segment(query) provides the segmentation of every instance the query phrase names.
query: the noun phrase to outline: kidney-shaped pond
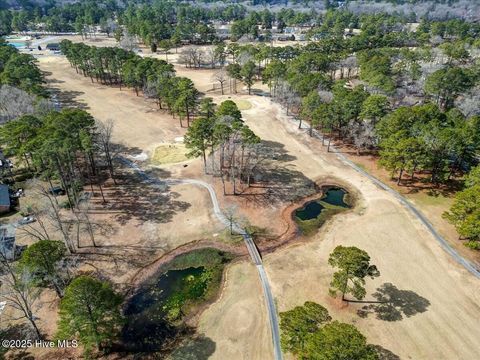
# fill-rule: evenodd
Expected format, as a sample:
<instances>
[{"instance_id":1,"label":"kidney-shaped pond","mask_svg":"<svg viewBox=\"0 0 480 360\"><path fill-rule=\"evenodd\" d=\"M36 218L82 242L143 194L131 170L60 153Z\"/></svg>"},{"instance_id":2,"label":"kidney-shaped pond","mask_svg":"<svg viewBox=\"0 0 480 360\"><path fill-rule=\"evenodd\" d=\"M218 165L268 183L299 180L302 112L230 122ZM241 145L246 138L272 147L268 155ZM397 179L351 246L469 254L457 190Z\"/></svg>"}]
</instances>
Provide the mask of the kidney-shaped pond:
<instances>
[{"instance_id":1,"label":"kidney-shaped pond","mask_svg":"<svg viewBox=\"0 0 480 360\"><path fill-rule=\"evenodd\" d=\"M348 192L340 187L335 187L325 187L323 195L318 199L310 201L305 204L294 212L294 218L303 234L310 234L314 232L331 216L346 209L350 208L350 205L348 201Z\"/></svg>"}]
</instances>

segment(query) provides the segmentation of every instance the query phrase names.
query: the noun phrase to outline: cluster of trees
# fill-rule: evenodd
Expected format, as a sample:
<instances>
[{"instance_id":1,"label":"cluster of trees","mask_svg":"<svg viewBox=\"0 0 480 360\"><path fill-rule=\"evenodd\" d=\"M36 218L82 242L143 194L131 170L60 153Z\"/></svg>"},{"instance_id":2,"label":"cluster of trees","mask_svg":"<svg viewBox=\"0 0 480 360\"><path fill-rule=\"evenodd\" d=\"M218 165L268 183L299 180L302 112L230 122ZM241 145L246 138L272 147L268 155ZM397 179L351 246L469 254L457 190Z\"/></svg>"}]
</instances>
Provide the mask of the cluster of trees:
<instances>
[{"instance_id":1,"label":"cluster of trees","mask_svg":"<svg viewBox=\"0 0 480 360\"><path fill-rule=\"evenodd\" d=\"M280 313L280 322L282 349L293 354L300 359L323 359L327 360L340 359L359 360L372 359L379 359L379 355L374 346L367 344L366 339L353 325L333 321L326 308L316 303L307 301L303 306L298 306L291 310ZM346 301L345 294L351 294L357 301L362 299L366 296L365 283L365 277L375 278L380 275L375 265L371 265L368 253L356 247L337 246L329 257L328 263L337 269L330 284L330 294L335 297L338 293L342 293L342 301Z\"/></svg>"},{"instance_id":2,"label":"cluster of trees","mask_svg":"<svg viewBox=\"0 0 480 360\"><path fill-rule=\"evenodd\" d=\"M185 118L188 126L196 114L198 106L199 94L192 81L188 78L175 76L175 71L172 65L163 60L151 58L143 58L130 51L117 48L104 47L104 48L91 47L82 43L76 44L64 39L61 43L62 50L73 67L84 75L103 83L112 85L117 84L121 87L123 85L133 88L138 96L141 90L145 97L155 99L160 109L166 108L173 117L177 116L181 127Z\"/></svg>"},{"instance_id":3,"label":"cluster of trees","mask_svg":"<svg viewBox=\"0 0 480 360\"><path fill-rule=\"evenodd\" d=\"M16 309L21 316L30 324L38 339L45 339L37 324L38 318L35 313L36 305L43 287L54 289L60 301L60 305L58 329L56 336L57 340L77 340L82 346L87 356L95 349L102 351L106 351L115 339L123 323L120 307L124 298L114 291L108 282L101 281L87 275L79 276L72 280L71 270L75 266L74 259L68 256L68 251L63 242L51 240L41 240L28 247L23 253L19 261L11 264L0 251L0 269L5 275L2 279L3 285L8 287L0 296Z\"/></svg>"},{"instance_id":4,"label":"cluster of trees","mask_svg":"<svg viewBox=\"0 0 480 360\"><path fill-rule=\"evenodd\" d=\"M44 114L54 109L54 105L49 98L40 97L11 85L0 85L0 123L3 123L23 115L30 114Z\"/></svg>"},{"instance_id":5,"label":"cluster of trees","mask_svg":"<svg viewBox=\"0 0 480 360\"><path fill-rule=\"evenodd\" d=\"M480 250L480 166L476 166L467 176L465 182L465 189L457 193L453 204L449 211L444 214L444 217L454 224L460 236L467 240L466 245L467 246L473 249Z\"/></svg>"},{"instance_id":6,"label":"cluster of trees","mask_svg":"<svg viewBox=\"0 0 480 360\"><path fill-rule=\"evenodd\" d=\"M93 185L97 184L103 197L101 182L103 177L102 169L107 168L110 175L113 179L113 157L110 143L112 124L102 124L96 125L92 116L83 110L75 109L65 109L58 112L53 110L42 116L26 115L10 121L0 128L0 141L5 155L23 159L29 170L36 176L48 182L48 187L44 187L39 184L37 189L40 194L49 204L48 215L61 234L66 247L71 254L77 250L74 241L71 237L60 210L63 207L70 208L77 221L77 226L84 224L94 246L95 246L93 226L89 219L87 212L80 207L80 196L83 191L83 186L89 184L93 190ZM50 190L58 180L67 194L67 202L61 205ZM38 239L49 239L50 237L45 227L41 230L31 234ZM43 214L38 213L36 218L41 219ZM77 243L80 231L77 228Z\"/></svg>"},{"instance_id":7,"label":"cluster of trees","mask_svg":"<svg viewBox=\"0 0 480 360\"><path fill-rule=\"evenodd\" d=\"M42 85L44 81L43 75L37 65L34 57L27 54L21 54L16 48L7 45L4 40L0 37L0 124L25 114L43 113L47 112L52 108L52 104L48 100L48 94Z\"/></svg>"},{"instance_id":8,"label":"cluster of trees","mask_svg":"<svg viewBox=\"0 0 480 360\"><path fill-rule=\"evenodd\" d=\"M62 52L66 55L67 59L77 72L90 77L93 83L94 78L99 82L112 85L117 84L121 86L124 82L122 77L123 69L127 61L137 57L133 52L121 48L88 46L83 43L73 43L69 40L62 40L60 44Z\"/></svg>"},{"instance_id":9,"label":"cluster of trees","mask_svg":"<svg viewBox=\"0 0 480 360\"><path fill-rule=\"evenodd\" d=\"M14 47L6 45L4 42L0 41L0 85L4 84L16 87L33 94L45 96L45 91L42 86L44 80L41 72L36 65L36 61L34 57L28 54L21 54Z\"/></svg>"},{"instance_id":10,"label":"cluster of trees","mask_svg":"<svg viewBox=\"0 0 480 360\"><path fill-rule=\"evenodd\" d=\"M107 32L113 20L117 15L120 9L116 1L108 0L95 1L95 0L80 1L82 2L65 3L60 6L51 1L44 2L43 4L36 2L22 1L22 8L10 11L8 10L0 10L0 16L5 22L0 21L0 33L8 34L12 31L22 32L30 30L43 30L51 32L73 32L71 31L83 32L88 28L92 28L97 25L101 25Z\"/></svg>"},{"instance_id":11,"label":"cluster of trees","mask_svg":"<svg viewBox=\"0 0 480 360\"><path fill-rule=\"evenodd\" d=\"M326 14L318 12L313 9L296 11L287 7L275 12L265 8L259 11L235 2L205 6L196 2L183 2L160 0L152 3L129 0L118 2L111 0L87 1L55 5L50 2L41 5L24 2L21 11L0 10L0 34L7 34L12 31L43 30L54 32L75 31L82 34L95 33L97 25L106 33L122 32L118 25L123 25L129 33L139 37L145 44L156 47L161 40L169 40L176 46L182 42L199 43L210 43L216 39L213 22L232 23L231 37L235 40L247 35L254 39L270 36L273 25L281 32L287 26L304 26L313 27L310 33L315 39L330 36L342 37L346 28L362 28L362 36L356 36L354 42L366 43L366 36L375 36L383 42L383 46L391 46L407 40L425 41L431 35L442 37L456 36L473 37L480 31L478 24L472 24L458 19L445 21L431 21L423 19L419 30L415 33L404 31L406 23L418 20L415 15L357 14L344 10L334 9L335 2L325 1Z\"/></svg>"},{"instance_id":12,"label":"cluster of trees","mask_svg":"<svg viewBox=\"0 0 480 360\"><path fill-rule=\"evenodd\" d=\"M204 8L186 3L182 4L177 4L174 2L161 1L151 4L144 4L140 6L128 6L120 19L128 32L139 37L146 44L150 46L157 45L163 40L170 40L173 45L177 46L183 41L194 43L211 43L216 37L215 29L209 22L216 16L222 16L222 11L215 12Z\"/></svg>"},{"instance_id":13,"label":"cluster of trees","mask_svg":"<svg viewBox=\"0 0 480 360\"><path fill-rule=\"evenodd\" d=\"M442 44L437 47L429 43L420 48L410 48L411 42L422 43L421 38L407 38L399 43L386 39L398 22L395 17L372 16L362 15L358 20L363 29L361 35L348 38L337 38L330 34L327 38L299 47L270 47L263 44L257 45L219 44L211 52L208 63L213 67L227 65L214 74L213 80L219 84L223 94L225 85L229 82L231 91L236 92L236 81L243 81L250 90L255 80L260 77L270 88L272 97L300 119L299 126L305 121L309 123L311 136L317 128L329 142L334 136L355 146L358 152L362 150L380 150L381 164L394 174L398 173L399 184L405 171L413 174L430 173L432 182L441 183L468 170L475 162L475 153L479 150L478 135L478 120L475 115L480 114L480 109L475 103L475 91L479 78L478 65L474 63L476 42L456 35L447 35ZM394 117L415 109L404 110L401 105L412 106L411 97L421 102L432 101L438 106L425 105L423 119L411 120L423 124L422 132L416 127L400 132L392 122ZM359 76L363 85L356 86L344 82ZM325 19L343 21L340 15L328 13ZM201 63L202 56L197 53L192 55L191 63ZM447 139L452 133L456 141L441 145L442 138ZM469 36L476 36L476 28L467 23ZM418 143L417 151L411 153L411 140ZM467 95L471 98L469 105L464 101ZM352 21L352 15L347 13L345 17ZM453 107L458 106L467 117ZM458 22L448 22L452 28Z\"/></svg>"},{"instance_id":14,"label":"cluster of trees","mask_svg":"<svg viewBox=\"0 0 480 360\"><path fill-rule=\"evenodd\" d=\"M314 359L329 360L338 359L361 360L372 360L379 359L379 355L374 346L367 343L366 338L355 326L337 321L333 321L326 308L314 302L306 301L303 306L298 306L288 311L280 313L281 342L283 350L293 354L297 359Z\"/></svg>"},{"instance_id":15,"label":"cluster of trees","mask_svg":"<svg viewBox=\"0 0 480 360\"><path fill-rule=\"evenodd\" d=\"M217 107L210 98L204 98L201 103L200 117L195 120L187 131L184 141L189 151L188 155L193 157L202 156L204 161L205 172L209 172L213 175L221 177L225 195L226 193L225 179L230 180L233 188L233 194L236 195L238 186L243 183L249 186L255 170L259 163L265 156L260 145L260 138L254 134L242 120L242 115L236 104L230 100L224 101ZM211 160L210 167L207 163L207 153Z\"/></svg>"},{"instance_id":16,"label":"cluster of trees","mask_svg":"<svg viewBox=\"0 0 480 360\"><path fill-rule=\"evenodd\" d=\"M316 128L326 135L334 135L344 141L354 144L358 151L365 149L380 149L381 163L393 173L399 172L399 183L405 170L431 173L431 182L440 183L466 171L475 163L475 154L479 151L478 120L479 108L474 106L474 97L468 106L461 101L468 95L474 93L479 79L478 70L465 43L456 41L445 43L437 49L387 49L360 50L355 57L340 43L333 44L328 40L321 40L290 52L274 52L265 47L240 46L237 50L238 55L227 68L239 68L242 61L255 61L263 81L269 85L272 97L300 118L299 127L304 120L309 123L311 136ZM424 102L430 100L437 104L419 106L406 109L399 105L408 103L410 95ZM340 80L355 77L359 74L365 85L355 87ZM406 144L411 140L419 144L414 154ZM414 112L416 116L408 115L412 122L393 120ZM434 72L424 71L426 66L436 63ZM422 131L417 127L408 127L414 122L423 127ZM458 106L468 117L464 116L454 105ZM417 109L423 109L423 115L419 115ZM404 128L396 128L395 122ZM441 145L442 137L446 142Z\"/></svg>"},{"instance_id":17,"label":"cluster of trees","mask_svg":"<svg viewBox=\"0 0 480 360\"><path fill-rule=\"evenodd\" d=\"M400 183L405 172L410 172L413 179L416 171L428 171L431 175L431 182L436 183L444 182L456 174L470 168L476 161L476 155L480 149L480 116L465 118L456 108L444 113L434 104L427 104L410 107L400 107L383 118L377 125L376 131L379 138L380 157L380 164L393 173L398 173L398 183Z\"/></svg>"}]
</instances>

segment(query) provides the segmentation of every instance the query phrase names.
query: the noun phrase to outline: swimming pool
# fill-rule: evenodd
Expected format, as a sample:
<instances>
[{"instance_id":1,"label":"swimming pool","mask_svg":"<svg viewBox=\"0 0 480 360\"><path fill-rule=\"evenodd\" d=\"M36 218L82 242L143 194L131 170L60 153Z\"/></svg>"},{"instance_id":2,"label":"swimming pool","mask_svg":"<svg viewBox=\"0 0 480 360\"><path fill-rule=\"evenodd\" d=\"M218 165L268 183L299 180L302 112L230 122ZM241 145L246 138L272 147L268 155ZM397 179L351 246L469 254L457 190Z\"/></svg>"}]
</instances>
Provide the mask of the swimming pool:
<instances>
[{"instance_id":1,"label":"swimming pool","mask_svg":"<svg viewBox=\"0 0 480 360\"><path fill-rule=\"evenodd\" d=\"M25 47L25 43L23 42L7 42L7 44L8 44L15 47L16 48L21 48Z\"/></svg>"}]
</instances>

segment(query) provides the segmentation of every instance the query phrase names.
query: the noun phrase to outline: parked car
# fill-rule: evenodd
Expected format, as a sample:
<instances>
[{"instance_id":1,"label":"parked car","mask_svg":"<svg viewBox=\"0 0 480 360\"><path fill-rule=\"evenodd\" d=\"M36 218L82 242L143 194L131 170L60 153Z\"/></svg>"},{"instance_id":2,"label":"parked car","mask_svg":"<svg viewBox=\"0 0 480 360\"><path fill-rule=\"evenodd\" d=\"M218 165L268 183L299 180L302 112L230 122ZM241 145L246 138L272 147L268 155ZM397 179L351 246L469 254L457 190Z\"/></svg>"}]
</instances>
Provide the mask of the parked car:
<instances>
[{"instance_id":1,"label":"parked car","mask_svg":"<svg viewBox=\"0 0 480 360\"><path fill-rule=\"evenodd\" d=\"M18 222L20 225L24 225L32 223L36 221L36 219L32 216L25 216L27 217L24 217Z\"/></svg>"},{"instance_id":2,"label":"parked car","mask_svg":"<svg viewBox=\"0 0 480 360\"><path fill-rule=\"evenodd\" d=\"M56 186L49 189L49 193L56 196L61 195L65 195L66 193L64 189L58 186Z\"/></svg>"}]
</instances>

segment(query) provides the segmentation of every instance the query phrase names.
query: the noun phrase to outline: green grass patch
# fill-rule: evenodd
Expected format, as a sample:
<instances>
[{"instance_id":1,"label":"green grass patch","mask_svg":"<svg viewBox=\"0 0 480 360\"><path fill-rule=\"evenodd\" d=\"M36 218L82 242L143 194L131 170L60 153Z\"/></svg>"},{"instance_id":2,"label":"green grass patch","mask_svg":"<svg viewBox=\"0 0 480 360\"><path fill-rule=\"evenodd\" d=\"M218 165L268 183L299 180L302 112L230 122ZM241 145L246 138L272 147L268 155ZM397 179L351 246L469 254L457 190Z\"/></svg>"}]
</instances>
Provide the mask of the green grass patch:
<instances>
[{"instance_id":1,"label":"green grass patch","mask_svg":"<svg viewBox=\"0 0 480 360\"><path fill-rule=\"evenodd\" d=\"M294 218L302 234L306 236L310 236L316 233L321 226L330 218L334 215L342 212L349 209L344 207L332 205L321 200L317 200L324 208L316 218L306 220L302 220L296 216ZM347 202L346 198L344 202Z\"/></svg>"},{"instance_id":2,"label":"green grass patch","mask_svg":"<svg viewBox=\"0 0 480 360\"><path fill-rule=\"evenodd\" d=\"M368 172L368 170L365 165L361 164L362 163L354 162L353 160L353 163L361 169L365 171L366 172Z\"/></svg>"},{"instance_id":3,"label":"green grass patch","mask_svg":"<svg viewBox=\"0 0 480 360\"><path fill-rule=\"evenodd\" d=\"M188 159L186 155L187 150L184 144L164 144L157 147L154 151L153 155L151 159L152 164L156 165L160 165L176 163L182 162Z\"/></svg>"},{"instance_id":4,"label":"green grass patch","mask_svg":"<svg viewBox=\"0 0 480 360\"><path fill-rule=\"evenodd\" d=\"M248 100L240 99L236 99L238 100L234 100L239 110L243 111L244 110L249 110L252 108L252 104Z\"/></svg>"},{"instance_id":5,"label":"green grass patch","mask_svg":"<svg viewBox=\"0 0 480 360\"><path fill-rule=\"evenodd\" d=\"M233 255L228 253L223 252L216 249L210 248L201 249L192 251L178 256L168 263L166 270L178 270L185 269L191 267L206 267L204 268L223 267L227 263L233 259Z\"/></svg>"},{"instance_id":6,"label":"green grass patch","mask_svg":"<svg viewBox=\"0 0 480 360\"><path fill-rule=\"evenodd\" d=\"M173 259L167 266L164 271L175 270L181 270L195 268L202 268L202 272L195 276L191 275L186 277L182 282L182 286L165 301L164 310L168 313L167 317L172 321L178 320L182 317L191 313L198 306L205 301L209 301L216 296L220 288L222 276L225 265L233 259L233 255L211 248L206 248L192 251L181 255Z\"/></svg>"},{"instance_id":7,"label":"green grass patch","mask_svg":"<svg viewBox=\"0 0 480 360\"><path fill-rule=\"evenodd\" d=\"M181 255L161 267L158 272L143 283L140 287L127 301L124 311L126 322L122 332L122 343L131 351L139 352L168 350L168 345L187 335L185 322L188 317L196 313L203 304L215 298L219 291L225 265L233 259L233 255L210 248L191 251Z\"/></svg>"},{"instance_id":8,"label":"green grass patch","mask_svg":"<svg viewBox=\"0 0 480 360\"><path fill-rule=\"evenodd\" d=\"M470 240L465 243L465 246L473 250L480 250L480 241Z\"/></svg>"},{"instance_id":9,"label":"green grass patch","mask_svg":"<svg viewBox=\"0 0 480 360\"><path fill-rule=\"evenodd\" d=\"M453 197L448 197L436 192L435 193L431 192L432 193L425 192L421 192L405 195L410 199L414 201L419 205L428 206L432 206L446 208L450 208L453 203L454 199Z\"/></svg>"}]
</instances>

